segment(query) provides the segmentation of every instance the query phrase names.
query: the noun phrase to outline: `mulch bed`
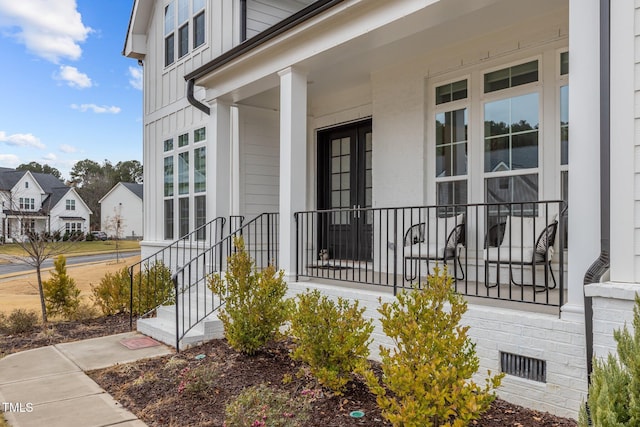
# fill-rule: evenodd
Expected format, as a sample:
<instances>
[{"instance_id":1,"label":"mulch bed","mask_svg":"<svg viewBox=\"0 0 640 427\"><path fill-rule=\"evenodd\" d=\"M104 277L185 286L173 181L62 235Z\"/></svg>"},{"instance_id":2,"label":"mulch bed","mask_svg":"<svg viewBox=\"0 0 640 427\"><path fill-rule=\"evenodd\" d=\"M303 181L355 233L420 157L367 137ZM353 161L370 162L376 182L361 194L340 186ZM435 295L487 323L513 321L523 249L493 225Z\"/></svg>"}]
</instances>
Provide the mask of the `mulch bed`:
<instances>
[{"instance_id":1,"label":"mulch bed","mask_svg":"<svg viewBox=\"0 0 640 427\"><path fill-rule=\"evenodd\" d=\"M274 344L253 356L242 355L229 347L225 340L215 340L176 354L113 367L88 373L94 380L124 406L150 426L223 426L225 406L247 387L264 383L287 392L294 396L311 395L312 417L304 426L333 427L360 426L389 426L378 410L374 397L360 381L351 382L343 396L336 396L321 390L309 375L298 375L303 366L289 358L289 349L286 343ZM129 318L125 314L80 322L52 323L29 334L0 335L0 357L16 352L43 346L129 331ZM474 426L489 427L576 427L575 420L563 418L517 406L498 399ZM196 380L187 372L204 372L214 372L212 381L199 383L193 388L187 384ZM355 410L364 411L365 417L358 419L348 415Z\"/></svg>"}]
</instances>

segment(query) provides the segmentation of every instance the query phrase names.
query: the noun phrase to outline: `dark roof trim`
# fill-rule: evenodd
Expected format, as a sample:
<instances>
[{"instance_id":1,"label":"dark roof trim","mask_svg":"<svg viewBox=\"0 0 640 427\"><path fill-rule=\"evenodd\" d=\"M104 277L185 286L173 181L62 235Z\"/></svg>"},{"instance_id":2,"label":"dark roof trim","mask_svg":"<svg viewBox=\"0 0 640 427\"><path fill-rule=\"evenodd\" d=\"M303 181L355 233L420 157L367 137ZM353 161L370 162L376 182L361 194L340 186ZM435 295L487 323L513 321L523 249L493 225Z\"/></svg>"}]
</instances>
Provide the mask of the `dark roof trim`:
<instances>
[{"instance_id":1,"label":"dark roof trim","mask_svg":"<svg viewBox=\"0 0 640 427\"><path fill-rule=\"evenodd\" d=\"M184 77L186 81L195 80L200 78L210 73L237 58L308 20L344 1L345 0L319 0L297 12L240 44L186 75Z\"/></svg>"}]
</instances>

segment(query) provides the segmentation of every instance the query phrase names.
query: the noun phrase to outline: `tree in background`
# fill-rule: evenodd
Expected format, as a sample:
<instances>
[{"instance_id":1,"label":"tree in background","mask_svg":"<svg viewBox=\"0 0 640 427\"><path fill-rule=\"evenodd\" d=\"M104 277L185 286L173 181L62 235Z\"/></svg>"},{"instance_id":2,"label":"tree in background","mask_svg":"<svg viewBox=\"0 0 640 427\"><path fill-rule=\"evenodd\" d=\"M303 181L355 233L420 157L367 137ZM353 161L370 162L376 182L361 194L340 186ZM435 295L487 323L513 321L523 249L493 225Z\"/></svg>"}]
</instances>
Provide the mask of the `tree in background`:
<instances>
[{"instance_id":1,"label":"tree in background","mask_svg":"<svg viewBox=\"0 0 640 427\"><path fill-rule=\"evenodd\" d=\"M99 201L114 186L120 182L130 182L141 183L143 167L140 162L136 160L124 161L119 162L114 166L106 159L102 165L92 160L86 159L76 163L73 167L70 173L71 178L69 183L76 188L78 192L85 202L93 212L91 219L91 229L100 229L101 211Z\"/></svg>"},{"instance_id":2,"label":"tree in background","mask_svg":"<svg viewBox=\"0 0 640 427\"><path fill-rule=\"evenodd\" d=\"M27 171L38 173L50 174L61 180L62 180L62 175L60 171L54 167L50 166L46 164L42 165L40 163L33 161L29 163L23 163L16 167L16 170Z\"/></svg>"}]
</instances>

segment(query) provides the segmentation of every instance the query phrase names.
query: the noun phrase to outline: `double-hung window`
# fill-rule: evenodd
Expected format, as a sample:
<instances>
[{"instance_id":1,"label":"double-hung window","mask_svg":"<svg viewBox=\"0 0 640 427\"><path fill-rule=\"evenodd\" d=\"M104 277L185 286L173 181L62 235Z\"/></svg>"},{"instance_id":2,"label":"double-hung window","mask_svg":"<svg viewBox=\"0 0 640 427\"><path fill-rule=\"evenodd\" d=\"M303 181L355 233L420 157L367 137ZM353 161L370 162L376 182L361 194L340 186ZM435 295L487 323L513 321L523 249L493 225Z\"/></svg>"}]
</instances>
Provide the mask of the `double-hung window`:
<instances>
[{"instance_id":1,"label":"double-hung window","mask_svg":"<svg viewBox=\"0 0 640 427\"><path fill-rule=\"evenodd\" d=\"M468 166L467 162L468 136L468 81L464 79L435 87L435 133L436 167L435 171L436 177L436 196L438 205L467 204L467 188Z\"/></svg>"},{"instance_id":2,"label":"double-hung window","mask_svg":"<svg viewBox=\"0 0 640 427\"><path fill-rule=\"evenodd\" d=\"M540 126L539 113L540 95L537 87L539 62L535 60L484 74L484 153L485 199L487 203L529 202L538 200L539 130ZM528 210L534 209L532 205L523 205L521 209ZM534 215L532 211L524 214Z\"/></svg>"},{"instance_id":3,"label":"double-hung window","mask_svg":"<svg viewBox=\"0 0 640 427\"><path fill-rule=\"evenodd\" d=\"M205 0L172 0L166 4L164 11L164 61L164 65L168 66L174 63L178 59L182 58L188 54L190 49L194 49L204 44L205 40L206 23L205 16Z\"/></svg>"},{"instance_id":4,"label":"double-hung window","mask_svg":"<svg viewBox=\"0 0 640 427\"><path fill-rule=\"evenodd\" d=\"M76 207L75 200L73 199L67 199L66 202L66 210L69 210L74 211Z\"/></svg>"}]
</instances>

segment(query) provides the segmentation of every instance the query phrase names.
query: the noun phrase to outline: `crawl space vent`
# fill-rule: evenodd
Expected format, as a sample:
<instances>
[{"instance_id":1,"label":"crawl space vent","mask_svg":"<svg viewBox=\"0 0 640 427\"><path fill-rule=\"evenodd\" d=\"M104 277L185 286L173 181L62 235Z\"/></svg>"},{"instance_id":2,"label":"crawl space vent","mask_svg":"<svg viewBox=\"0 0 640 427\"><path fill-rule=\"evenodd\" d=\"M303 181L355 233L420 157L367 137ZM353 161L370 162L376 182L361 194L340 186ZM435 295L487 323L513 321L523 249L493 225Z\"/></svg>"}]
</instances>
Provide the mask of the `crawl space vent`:
<instances>
[{"instance_id":1,"label":"crawl space vent","mask_svg":"<svg viewBox=\"0 0 640 427\"><path fill-rule=\"evenodd\" d=\"M504 373L526 379L546 383L546 361L525 356L503 352L500 352L501 370Z\"/></svg>"}]
</instances>

